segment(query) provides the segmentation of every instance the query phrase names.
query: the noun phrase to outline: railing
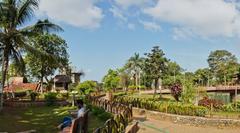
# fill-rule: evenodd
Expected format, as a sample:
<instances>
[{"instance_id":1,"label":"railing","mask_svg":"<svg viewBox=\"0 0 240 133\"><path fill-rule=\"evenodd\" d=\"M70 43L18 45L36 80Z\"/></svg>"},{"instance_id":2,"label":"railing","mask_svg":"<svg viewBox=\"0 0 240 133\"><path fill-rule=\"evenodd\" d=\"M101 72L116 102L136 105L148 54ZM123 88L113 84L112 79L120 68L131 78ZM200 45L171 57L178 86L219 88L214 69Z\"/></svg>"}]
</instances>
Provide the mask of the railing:
<instances>
[{"instance_id":1,"label":"railing","mask_svg":"<svg viewBox=\"0 0 240 133\"><path fill-rule=\"evenodd\" d=\"M124 133L126 128L127 127L129 122L132 121L132 109L131 105L129 106L124 105L119 103L113 102L111 102L102 98L98 99L100 98L92 97L90 97L88 98L92 105L102 108L108 112L114 114L114 117L106 121L104 125L102 127L98 128L93 132L96 133ZM133 131L132 133L134 133Z\"/></svg>"}]
</instances>

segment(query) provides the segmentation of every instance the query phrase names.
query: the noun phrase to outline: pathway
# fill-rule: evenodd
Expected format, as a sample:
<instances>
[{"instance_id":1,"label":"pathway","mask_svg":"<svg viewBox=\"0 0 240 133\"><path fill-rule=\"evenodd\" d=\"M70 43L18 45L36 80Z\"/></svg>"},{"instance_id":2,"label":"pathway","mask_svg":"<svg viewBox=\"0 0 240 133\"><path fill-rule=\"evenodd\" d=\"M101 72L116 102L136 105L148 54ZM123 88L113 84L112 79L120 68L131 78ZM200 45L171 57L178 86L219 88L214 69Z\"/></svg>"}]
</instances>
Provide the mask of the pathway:
<instances>
[{"instance_id":1,"label":"pathway","mask_svg":"<svg viewBox=\"0 0 240 133\"><path fill-rule=\"evenodd\" d=\"M134 116L134 120L139 122L139 126L140 128L138 132L139 133L239 133L240 128L226 128L208 127L199 127L187 125L184 125L173 123L169 121L163 121L151 119L145 119L142 117Z\"/></svg>"}]
</instances>

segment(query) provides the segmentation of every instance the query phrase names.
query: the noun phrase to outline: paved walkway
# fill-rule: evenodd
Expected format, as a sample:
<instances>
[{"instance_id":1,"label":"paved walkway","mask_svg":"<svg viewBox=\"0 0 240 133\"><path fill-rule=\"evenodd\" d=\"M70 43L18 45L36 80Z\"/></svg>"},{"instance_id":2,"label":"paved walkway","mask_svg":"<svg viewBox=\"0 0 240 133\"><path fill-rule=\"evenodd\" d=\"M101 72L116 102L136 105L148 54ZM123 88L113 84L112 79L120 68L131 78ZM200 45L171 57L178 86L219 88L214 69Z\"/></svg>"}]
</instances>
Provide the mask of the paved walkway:
<instances>
[{"instance_id":1,"label":"paved walkway","mask_svg":"<svg viewBox=\"0 0 240 133\"><path fill-rule=\"evenodd\" d=\"M135 120L139 122L139 126L140 128L138 132L139 133L240 133L240 128L226 128L208 127L199 127L187 125L182 125L170 122L171 121L162 121L150 119L144 119L146 120L140 119L135 117Z\"/></svg>"}]
</instances>

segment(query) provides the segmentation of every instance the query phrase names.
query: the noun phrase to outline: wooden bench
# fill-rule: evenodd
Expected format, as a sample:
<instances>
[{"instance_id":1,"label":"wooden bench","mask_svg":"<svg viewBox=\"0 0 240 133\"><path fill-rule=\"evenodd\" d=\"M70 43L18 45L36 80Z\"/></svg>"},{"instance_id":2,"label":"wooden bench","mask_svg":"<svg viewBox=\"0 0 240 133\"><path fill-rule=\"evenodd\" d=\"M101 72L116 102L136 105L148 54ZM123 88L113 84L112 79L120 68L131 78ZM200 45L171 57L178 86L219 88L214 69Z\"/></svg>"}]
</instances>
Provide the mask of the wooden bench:
<instances>
[{"instance_id":1,"label":"wooden bench","mask_svg":"<svg viewBox=\"0 0 240 133\"><path fill-rule=\"evenodd\" d=\"M72 121L71 127L68 127L64 128L62 132L60 133L87 133L88 127L88 116L89 110L87 110L82 117L77 118Z\"/></svg>"}]
</instances>

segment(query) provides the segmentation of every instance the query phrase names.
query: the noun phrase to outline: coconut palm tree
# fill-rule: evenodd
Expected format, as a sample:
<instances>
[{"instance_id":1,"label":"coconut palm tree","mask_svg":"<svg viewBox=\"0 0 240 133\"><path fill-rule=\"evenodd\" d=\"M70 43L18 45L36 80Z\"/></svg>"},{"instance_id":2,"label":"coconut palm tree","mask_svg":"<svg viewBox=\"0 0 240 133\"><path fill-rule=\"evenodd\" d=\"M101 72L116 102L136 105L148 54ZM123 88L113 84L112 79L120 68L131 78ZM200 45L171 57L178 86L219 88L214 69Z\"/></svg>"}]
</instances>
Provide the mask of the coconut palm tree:
<instances>
[{"instance_id":1,"label":"coconut palm tree","mask_svg":"<svg viewBox=\"0 0 240 133\"><path fill-rule=\"evenodd\" d=\"M36 24L26 26L27 23L29 23L34 14L34 11L38 8L39 2L39 0L0 0L0 51L2 55L1 57L2 65L2 87L4 88L7 73L10 59L11 60L15 60L17 64L18 63L20 67L24 68L24 62L22 56L23 53L27 51L36 54L40 54L48 56L47 53L41 52L35 49L32 45L33 42L31 41L33 37L46 32L53 31L61 31L62 29L58 26L52 23L47 20L42 20L44 21L39 20ZM2 107L3 99L1 98L0 110ZM3 93L1 92L0 92L1 95Z\"/></svg>"},{"instance_id":2,"label":"coconut palm tree","mask_svg":"<svg viewBox=\"0 0 240 133\"><path fill-rule=\"evenodd\" d=\"M134 80L136 87L137 90L138 88L138 87L140 84L140 74L143 64L144 59L141 57L140 56L138 53L135 53L134 56L130 57L130 58L127 63L125 67L129 70L130 70L130 73L132 73L132 76Z\"/></svg>"}]
</instances>

